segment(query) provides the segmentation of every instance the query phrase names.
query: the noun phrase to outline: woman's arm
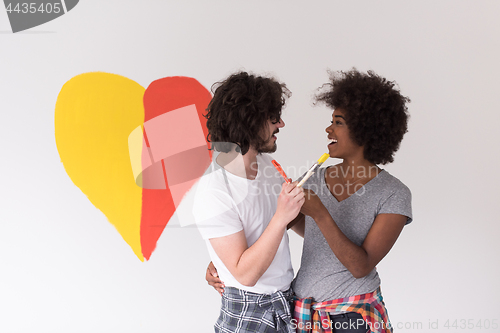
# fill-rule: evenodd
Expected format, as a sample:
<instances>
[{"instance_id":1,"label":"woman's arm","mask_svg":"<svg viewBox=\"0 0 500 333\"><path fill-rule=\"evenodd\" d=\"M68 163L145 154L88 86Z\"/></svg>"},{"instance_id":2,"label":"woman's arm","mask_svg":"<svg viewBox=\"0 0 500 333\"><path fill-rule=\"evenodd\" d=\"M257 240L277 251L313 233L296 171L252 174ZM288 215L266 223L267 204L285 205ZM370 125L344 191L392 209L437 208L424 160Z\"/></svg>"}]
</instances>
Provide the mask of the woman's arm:
<instances>
[{"instance_id":1,"label":"woman's arm","mask_svg":"<svg viewBox=\"0 0 500 333\"><path fill-rule=\"evenodd\" d=\"M224 291L224 286L225 288L224 282L218 277L218 273L215 267L212 262L210 262L207 268L205 278L208 284L214 288L221 296Z\"/></svg>"},{"instance_id":2,"label":"woman's arm","mask_svg":"<svg viewBox=\"0 0 500 333\"><path fill-rule=\"evenodd\" d=\"M315 221L329 245L331 249L339 260L351 273L356 278L360 278L369 274L373 269L387 254L395 243L401 232L407 220L407 217L399 214L380 214L376 217L370 230L361 246L356 245L344 235L330 215L328 211L314 192L310 191L306 196L306 201L303 206L301 212L312 217Z\"/></svg>"},{"instance_id":3,"label":"woman's arm","mask_svg":"<svg viewBox=\"0 0 500 333\"><path fill-rule=\"evenodd\" d=\"M287 229L291 229L300 236L303 237L304 237L305 225L305 215L301 213L299 213L299 214L293 221L288 224Z\"/></svg>"}]
</instances>

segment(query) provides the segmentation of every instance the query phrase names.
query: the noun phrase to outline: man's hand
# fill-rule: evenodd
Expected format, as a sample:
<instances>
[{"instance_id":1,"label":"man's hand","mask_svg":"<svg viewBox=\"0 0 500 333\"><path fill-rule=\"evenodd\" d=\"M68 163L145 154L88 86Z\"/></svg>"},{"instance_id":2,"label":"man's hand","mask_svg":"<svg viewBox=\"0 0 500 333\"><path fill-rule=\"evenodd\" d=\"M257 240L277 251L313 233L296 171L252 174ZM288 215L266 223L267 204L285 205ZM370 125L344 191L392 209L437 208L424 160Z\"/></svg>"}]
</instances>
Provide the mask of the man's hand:
<instances>
[{"instance_id":1,"label":"man's hand","mask_svg":"<svg viewBox=\"0 0 500 333\"><path fill-rule=\"evenodd\" d=\"M212 262L210 262L207 268L206 275L206 280L210 286L212 286L221 296L224 291L224 287L225 287L224 283L219 279L217 271L215 267Z\"/></svg>"},{"instance_id":2,"label":"man's hand","mask_svg":"<svg viewBox=\"0 0 500 333\"><path fill-rule=\"evenodd\" d=\"M304 196L304 191L301 187L297 187L298 182L294 182L290 184L284 183L280 194L278 198L277 210L275 216L279 217L284 222L287 224L297 217L298 214L305 199Z\"/></svg>"}]
</instances>

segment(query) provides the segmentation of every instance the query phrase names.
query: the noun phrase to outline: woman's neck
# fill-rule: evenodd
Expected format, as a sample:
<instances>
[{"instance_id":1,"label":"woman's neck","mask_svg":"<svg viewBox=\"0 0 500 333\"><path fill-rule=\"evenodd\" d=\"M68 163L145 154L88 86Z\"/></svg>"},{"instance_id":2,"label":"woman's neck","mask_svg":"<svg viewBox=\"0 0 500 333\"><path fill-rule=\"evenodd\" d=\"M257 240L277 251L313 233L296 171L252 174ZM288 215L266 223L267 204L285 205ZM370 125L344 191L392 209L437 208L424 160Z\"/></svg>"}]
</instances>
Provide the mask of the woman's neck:
<instances>
[{"instance_id":1,"label":"woman's neck","mask_svg":"<svg viewBox=\"0 0 500 333\"><path fill-rule=\"evenodd\" d=\"M342 178L347 181L352 181L364 178L372 179L379 173L381 169L375 164L365 159L357 159L359 160L351 159L349 160L345 159L339 165Z\"/></svg>"}]
</instances>

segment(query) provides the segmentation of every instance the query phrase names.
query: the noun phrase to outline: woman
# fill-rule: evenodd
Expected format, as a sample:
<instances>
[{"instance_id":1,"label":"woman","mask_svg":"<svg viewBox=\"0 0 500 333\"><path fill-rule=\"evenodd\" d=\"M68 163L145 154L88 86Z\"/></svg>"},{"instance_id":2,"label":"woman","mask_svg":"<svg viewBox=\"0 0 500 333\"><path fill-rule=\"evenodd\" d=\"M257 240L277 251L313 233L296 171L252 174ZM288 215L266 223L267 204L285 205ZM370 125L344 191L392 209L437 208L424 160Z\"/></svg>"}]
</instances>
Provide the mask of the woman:
<instances>
[{"instance_id":1,"label":"woman","mask_svg":"<svg viewBox=\"0 0 500 333\"><path fill-rule=\"evenodd\" d=\"M342 159L342 163L320 170L305 183L306 199L301 211L307 217L292 229L305 238L301 266L292 286L296 296L294 324L298 332L316 331L351 332L392 332L380 291L380 280L375 267L391 249L405 225L412 221L411 193L404 184L377 165L390 163L407 129L408 114L406 104L410 100L401 95L394 84L372 72L362 73L354 69L347 72L331 73L331 83L324 86L316 99L334 110L331 125L326 128L329 141L328 148L331 157ZM219 290L224 286L207 274L207 281Z\"/></svg>"}]
</instances>

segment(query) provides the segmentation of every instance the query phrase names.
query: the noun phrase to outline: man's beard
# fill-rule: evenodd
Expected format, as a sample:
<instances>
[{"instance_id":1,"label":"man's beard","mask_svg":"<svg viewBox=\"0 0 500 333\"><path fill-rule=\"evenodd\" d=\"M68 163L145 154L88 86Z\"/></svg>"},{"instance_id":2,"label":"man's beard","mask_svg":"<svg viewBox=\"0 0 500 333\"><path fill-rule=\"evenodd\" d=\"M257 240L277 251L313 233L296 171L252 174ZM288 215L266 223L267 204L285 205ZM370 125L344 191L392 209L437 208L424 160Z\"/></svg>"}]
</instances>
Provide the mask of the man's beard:
<instances>
[{"instance_id":1,"label":"man's beard","mask_svg":"<svg viewBox=\"0 0 500 333\"><path fill-rule=\"evenodd\" d=\"M264 144L260 146L256 149L259 154L264 153L273 153L277 150L277 146L276 142L269 142L273 139L271 138L269 141Z\"/></svg>"}]
</instances>

